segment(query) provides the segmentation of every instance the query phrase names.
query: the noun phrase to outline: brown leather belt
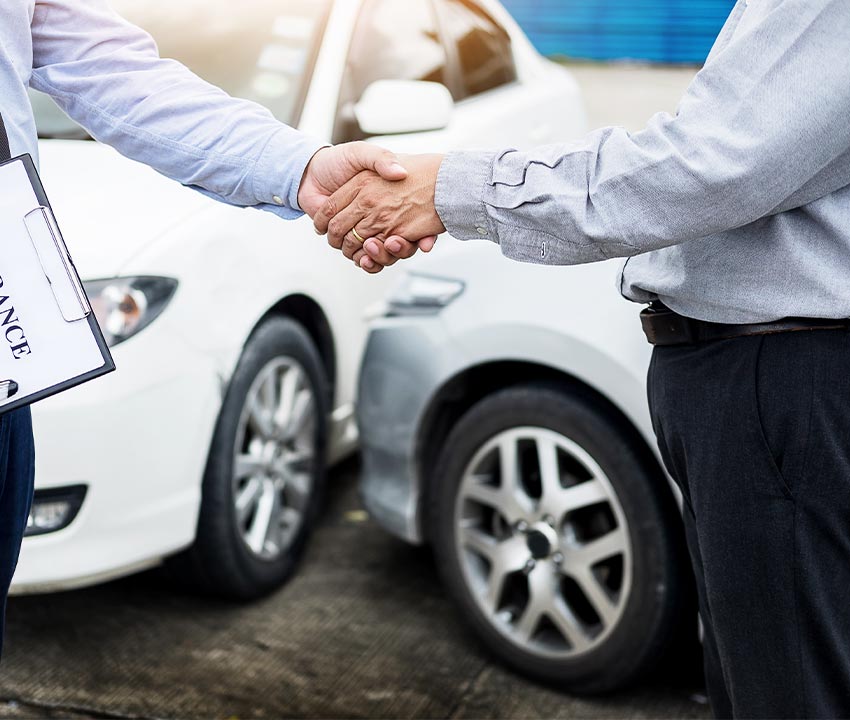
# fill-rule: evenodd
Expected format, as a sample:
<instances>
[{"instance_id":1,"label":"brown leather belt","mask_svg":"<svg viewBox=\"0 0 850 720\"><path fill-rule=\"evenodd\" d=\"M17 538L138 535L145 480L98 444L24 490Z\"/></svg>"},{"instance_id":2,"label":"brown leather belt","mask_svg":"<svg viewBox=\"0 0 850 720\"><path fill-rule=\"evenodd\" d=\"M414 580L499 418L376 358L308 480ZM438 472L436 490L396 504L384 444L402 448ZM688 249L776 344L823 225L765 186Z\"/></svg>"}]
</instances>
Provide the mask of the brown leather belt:
<instances>
[{"instance_id":1,"label":"brown leather belt","mask_svg":"<svg viewBox=\"0 0 850 720\"><path fill-rule=\"evenodd\" d=\"M640 313L643 330L649 342L654 345L661 346L702 343L748 336L800 331L850 329L850 319L784 318L773 322L753 324L727 324L702 321L679 315L662 304L655 302Z\"/></svg>"}]
</instances>

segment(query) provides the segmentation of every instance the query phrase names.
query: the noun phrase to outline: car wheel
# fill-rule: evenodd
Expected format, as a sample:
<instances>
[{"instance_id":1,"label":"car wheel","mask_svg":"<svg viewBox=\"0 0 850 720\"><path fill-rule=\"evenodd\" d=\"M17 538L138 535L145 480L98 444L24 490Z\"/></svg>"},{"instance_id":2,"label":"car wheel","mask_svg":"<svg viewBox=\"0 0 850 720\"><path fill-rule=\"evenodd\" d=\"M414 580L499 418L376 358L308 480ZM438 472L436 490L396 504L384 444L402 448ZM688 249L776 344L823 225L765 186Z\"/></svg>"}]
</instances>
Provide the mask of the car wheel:
<instances>
[{"instance_id":1,"label":"car wheel","mask_svg":"<svg viewBox=\"0 0 850 720\"><path fill-rule=\"evenodd\" d=\"M281 586L292 573L304 549L319 510L324 483L328 385L321 359L309 335L298 323L286 318L271 318L258 327L248 341L230 383L215 430L202 487L202 496L196 541L190 550L175 560L179 573L187 573L195 586L209 593L236 599L253 599Z\"/></svg>"},{"instance_id":2,"label":"car wheel","mask_svg":"<svg viewBox=\"0 0 850 720\"><path fill-rule=\"evenodd\" d=\"M454 427L443 448L430 486L429 531L443 578L470 626L496 656L522 673L576 692L601 692L623 686L654 664L669 644L679 618L689 571L683 562L680 522L664 480L651 470L617 426L589 400L562 388L530 385L501 390L477 403Z\"/></svg>"}]
</instances>

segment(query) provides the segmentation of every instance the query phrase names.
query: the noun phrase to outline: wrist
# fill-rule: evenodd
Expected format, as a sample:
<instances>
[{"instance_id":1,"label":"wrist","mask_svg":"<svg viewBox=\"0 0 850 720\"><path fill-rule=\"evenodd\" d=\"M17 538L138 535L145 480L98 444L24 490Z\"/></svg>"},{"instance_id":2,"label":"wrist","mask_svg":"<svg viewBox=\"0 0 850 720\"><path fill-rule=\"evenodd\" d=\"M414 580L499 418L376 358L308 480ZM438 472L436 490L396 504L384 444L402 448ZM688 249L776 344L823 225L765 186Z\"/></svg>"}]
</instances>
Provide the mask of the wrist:
<instances>
[{"instance_id":1,"label":"wrist","mask_svg":"<svg viewBox=\"0 0 850 720\"><path fill-rule=\"evenodd\" d=\"M297 194L297 202L299 210L306 212L305 206L307 194L310 190L312 171L314 163L319 155L333 146L325 146L319 148L315 151L307 163L302 174Z\"/></svg>"},{"instance_id":2,"label":"wrist","mask_svg":"<svg viewBox=\"0 0 850 720\"><path fill-rule=\"evenodd\" d=\"M492 177L497 151L476 151L474 152L453 152L445 155L438 170L436 185L435 207L441 222L452 236L460 240L479 239L488 239L498 243L498 238L492 230L484 198Z\"/></svg>"},{"instance_id":3,"label":"wrist","mask_svg":"<svg viewBox=\"0 0 850 720\"><path fill-rule=\"evenodd\" d=\"M426 233L428 235L438 235L446 231L446 228L442 221L436 208L436 198L437 184L440 168L445 156L441 154L428 155L428 167L427 180L430 191L429 201L430 205L431 215Z\"/></svg>"}]
</instances>

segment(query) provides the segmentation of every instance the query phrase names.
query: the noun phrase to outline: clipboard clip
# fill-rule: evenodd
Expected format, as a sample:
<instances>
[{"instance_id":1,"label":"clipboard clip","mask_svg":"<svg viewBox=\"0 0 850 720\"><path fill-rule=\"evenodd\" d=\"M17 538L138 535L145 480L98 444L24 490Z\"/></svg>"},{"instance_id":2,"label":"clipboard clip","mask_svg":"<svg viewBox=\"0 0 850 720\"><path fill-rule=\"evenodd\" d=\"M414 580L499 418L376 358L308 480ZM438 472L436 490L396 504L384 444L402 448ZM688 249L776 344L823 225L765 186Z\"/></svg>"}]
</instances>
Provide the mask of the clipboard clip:
<instances>
[{"instance_id":1,"label":"clipboard clip","mask_svg":"<svg viewBox=\"0 0 850 720\"><path fill-rule=\"evenodd\" d=\"M24 220L25 225L45 275L49 283L63 318L68 322L72 322L84 319L91 313L90 305L50 208L45 206L39 206L25 215Z\"/></svg>"}]
</instances>

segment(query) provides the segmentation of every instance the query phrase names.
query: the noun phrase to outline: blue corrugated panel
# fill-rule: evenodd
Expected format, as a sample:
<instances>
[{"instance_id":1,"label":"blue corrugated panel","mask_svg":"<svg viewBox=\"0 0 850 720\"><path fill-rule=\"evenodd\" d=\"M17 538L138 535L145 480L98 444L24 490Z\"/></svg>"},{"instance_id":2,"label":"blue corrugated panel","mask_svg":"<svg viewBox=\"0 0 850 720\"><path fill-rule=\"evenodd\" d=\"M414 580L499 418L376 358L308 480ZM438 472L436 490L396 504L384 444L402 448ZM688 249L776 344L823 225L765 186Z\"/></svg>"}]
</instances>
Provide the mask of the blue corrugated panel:
<instances>
[{"instance_id":1,"label":"blue corrugated panel","mask_svg":"<svg viewBox=\"0 0 850 720\"><path fill-rule=\"evenodd\" d=\"M603 60L630 59L669 63L700 63L704 61L718 33L734 4L734 0L502 0L527 33L532 41L543 54Z\"/></svg>"}]
</instances>

